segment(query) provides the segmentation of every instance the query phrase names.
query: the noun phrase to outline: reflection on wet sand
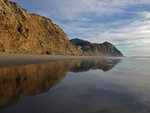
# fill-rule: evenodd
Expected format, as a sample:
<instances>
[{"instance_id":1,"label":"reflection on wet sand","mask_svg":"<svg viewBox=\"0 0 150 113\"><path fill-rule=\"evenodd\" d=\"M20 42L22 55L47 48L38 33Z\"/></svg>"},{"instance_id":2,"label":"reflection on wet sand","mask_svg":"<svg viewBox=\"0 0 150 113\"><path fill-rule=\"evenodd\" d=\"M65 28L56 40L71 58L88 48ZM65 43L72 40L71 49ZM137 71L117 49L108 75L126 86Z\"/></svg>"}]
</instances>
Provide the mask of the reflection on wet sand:
<instances>
[{"instance_id":1,"label":"reflection on wet sand","mask_svg":"<svg viewBox=\"0 0 150 113\"><path fill-rule=\"evenodd\" d=\"M80 72L89 71L91 69L100 69L104 71L108 71L112 69L113 68L115 68L113 67L121 61L122 60L116 59L101 59L97 60L90 60L88 61L84 60L80 62L78 62L78 65L73 66L70 70L70 71L75 72Z\"/></svg>"},{"instance_id":2,"label":"reflection on wet sand","mask_svg":"<svg viewBox=\"0 0 150 113\"><path fill-rule=\"evenodd\" d=\"M69 70L73 72L77 72L86 71L90 69L102 69L103 71L107 71L112 69L115 65L119 63L121 61L118 59L108 59L110 60L104 59L101 59L97 60L84 61L80 60L74 61L57 62L53 62L49 63L41 64L30 65L13 67L3 68L0 69L0 108L6 108L14 104L25 97L26 96L39 94L47 91L52 87L59 83L62 78L65 77L65 76Z\"/></svg>"},{"instance_id":3,"label":"reflection on wet sand","mask_svg":"<svg viewBox=\"0 0 150 113\"><path fill-rule=\"evenodd\" d=\"M0 107L6 107L16 102L21 99L25 96L30 95L35 95L43 92L48 91L48 89L57 84L66 74L68 72L66 64L62 62L58 62L56 63L42 64L22 66L16 67L4 68L0 69Z\"/></svg>"}]
</instances>

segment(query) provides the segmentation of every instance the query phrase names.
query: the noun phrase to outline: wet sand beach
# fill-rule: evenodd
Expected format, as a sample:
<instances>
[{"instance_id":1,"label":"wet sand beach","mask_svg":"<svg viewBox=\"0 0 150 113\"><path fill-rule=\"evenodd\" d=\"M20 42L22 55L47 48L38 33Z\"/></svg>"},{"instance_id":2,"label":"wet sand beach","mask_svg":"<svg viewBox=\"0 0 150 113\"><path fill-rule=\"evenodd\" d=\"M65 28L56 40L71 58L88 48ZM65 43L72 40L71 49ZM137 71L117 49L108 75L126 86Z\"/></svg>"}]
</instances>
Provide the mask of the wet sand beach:
<instances>
[{"instance_id":1,"label":"wet sand beach","mask_svg":"<svg viewBox=\"0 0 150 113\"><path fill-rule=\"evenodd\" d=\"M34 55L24 54L8 53L4 53L0 52L0 67L4 67L15 66L20 65L35 64L47 62L57 61L66 60L72 60L81 59L81 60L88 59L86 60L91 59L95 59L104 58L101 56L73 56L57 55Z\"/></svg>"}]
</instances>

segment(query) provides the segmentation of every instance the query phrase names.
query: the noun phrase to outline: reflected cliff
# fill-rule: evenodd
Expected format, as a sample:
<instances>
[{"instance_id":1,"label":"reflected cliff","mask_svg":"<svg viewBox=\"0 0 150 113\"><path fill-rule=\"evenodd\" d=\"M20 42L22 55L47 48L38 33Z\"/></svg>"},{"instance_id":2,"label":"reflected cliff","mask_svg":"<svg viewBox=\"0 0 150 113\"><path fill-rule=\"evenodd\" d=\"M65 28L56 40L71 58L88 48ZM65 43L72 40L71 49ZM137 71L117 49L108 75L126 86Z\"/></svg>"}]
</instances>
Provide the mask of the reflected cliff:
<instances>
[{"instance_id":1,"label":"reflected cliff","mask_svg":"<svg viewBox=\"0 0 150 113\"><path fill-rule=\"evenodd\" d=\"M100 69L104 71L110 71L113 67L114 69L115 65L116 65L122 60L118 59L100 59L98 60L83 60L77 63L76 64L78 65L74 65L70 70L70 71L75 72L80 72L89 71L91 69Z\"/></svg>"},{"instance_id":2,"label":"reflected cliff","mask_svg":"<svg viewBox=\"0 0 150 113\"><path fill-rule=\"evenodd\" d=\"M66 75L68 71L75 72L80 72L87 71L91 69L100 69L104 71L108 71L110 70L122 60L116 59L101 59L97 60L77 60L69 61L53 62L41 64L28 65L24 66L11 67L5 68L1 68L0 71L0 109L8 107L14 104L25 97L25 96L36 95L41 93L46 92L52 87L59 83Z\"/></svg>"}]
</instances>

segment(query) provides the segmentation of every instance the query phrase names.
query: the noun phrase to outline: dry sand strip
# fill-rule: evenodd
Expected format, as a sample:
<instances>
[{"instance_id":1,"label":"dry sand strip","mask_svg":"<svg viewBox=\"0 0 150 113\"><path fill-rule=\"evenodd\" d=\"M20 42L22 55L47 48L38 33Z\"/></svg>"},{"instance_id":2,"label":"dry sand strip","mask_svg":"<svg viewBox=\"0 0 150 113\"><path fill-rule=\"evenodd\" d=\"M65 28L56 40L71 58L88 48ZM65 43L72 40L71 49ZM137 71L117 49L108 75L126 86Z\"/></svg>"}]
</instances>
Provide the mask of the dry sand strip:
<instances>
[{"instance_id":1,"label":"dry sand strip","mask_svg":"<svg viewBox=\"0 0 150 113\"><path fill-rule=\"evenodd\" d=\"M73 56L57 55L34 55L24 54L8 53L4 53L0 52L0 67L7 67L21 65L34 64L47 62L56 61L70 60L85 59L83 60L88 59L99 59L104 57L96 56Z\"/></svg>"}]
</instances>

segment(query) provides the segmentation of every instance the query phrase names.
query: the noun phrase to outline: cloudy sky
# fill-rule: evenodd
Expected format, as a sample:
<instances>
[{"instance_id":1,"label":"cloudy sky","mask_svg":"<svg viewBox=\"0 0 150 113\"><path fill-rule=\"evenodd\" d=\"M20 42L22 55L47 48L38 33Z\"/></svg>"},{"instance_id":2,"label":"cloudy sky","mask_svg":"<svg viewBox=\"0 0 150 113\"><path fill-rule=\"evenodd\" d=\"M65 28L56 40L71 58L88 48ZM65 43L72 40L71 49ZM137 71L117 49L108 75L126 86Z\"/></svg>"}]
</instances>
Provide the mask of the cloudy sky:
<instances>
[{"instance_id":1,"label":"cloudy sky","mask_svg":"<svg viewBox=\"0 0 150 113\"><path fill-rule=\"evenodd\" d=\"M93 42L101 43L105 41L108 41L112 43L120 50L126 55L150 55L150 0L11 0L16 2L24 8L30 13L36 13L49 18L56 24L60 26L66 33L70 39L74 38L78 38L86 40Z\"/></svg>"}]
</instances>

